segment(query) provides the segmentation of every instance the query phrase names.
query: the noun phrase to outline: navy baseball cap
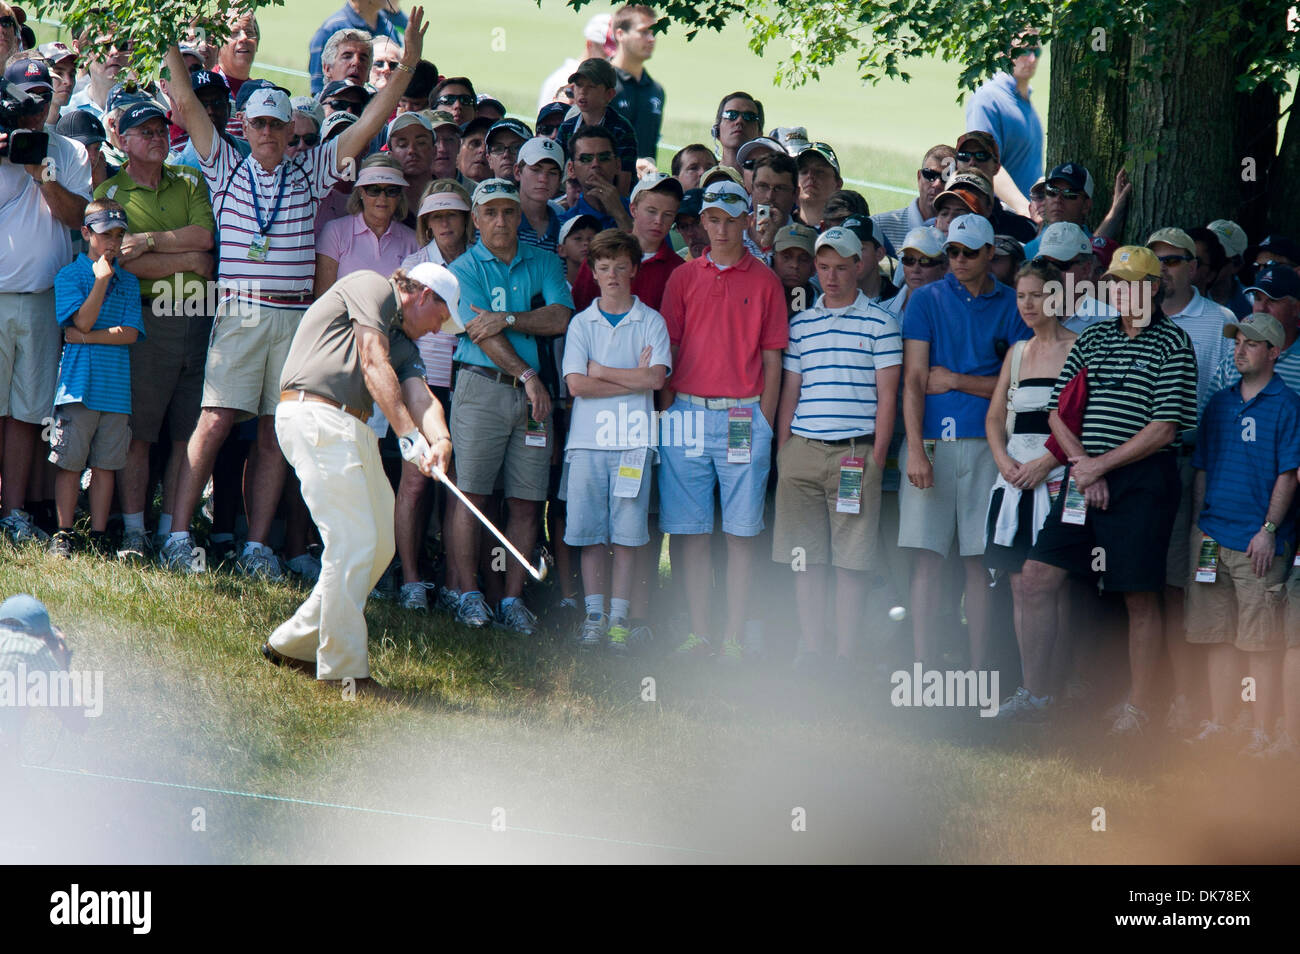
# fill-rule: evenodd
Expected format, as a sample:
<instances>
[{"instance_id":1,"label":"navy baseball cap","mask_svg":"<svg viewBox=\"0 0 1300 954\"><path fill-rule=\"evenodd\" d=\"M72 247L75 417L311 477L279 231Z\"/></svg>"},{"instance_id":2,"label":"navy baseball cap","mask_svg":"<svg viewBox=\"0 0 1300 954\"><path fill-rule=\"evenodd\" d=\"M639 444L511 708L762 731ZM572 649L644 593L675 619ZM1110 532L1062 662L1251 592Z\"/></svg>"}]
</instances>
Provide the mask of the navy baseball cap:
<instances>
[{"instance_id":1,"label":"navy baseball cap","mask_svg":"<svg viewBox=\"0 0 1300 954\"><path fill-rule=\"evenodd\" d=\"M685 191L677 213L677 217L685 215L699 217L702 211L704 189L697 188Z\"/></svg>"},{"instance_id":2,"label":"navy baseball cap","mask_svg":"<svg viewBox=\"0 0 1300 954\"><path fill-rule=\"evenodd\" d=\"M1246 256L1252 260L1261 252L1270 252L1285 258L1293 263L1300 264L1300 246L1294 240L1287 236L1274 234L1266 236L1258 245L1253 246L1246 251Z\"/></svg>"},{"instance_id":3,"label":"navy baseball cap","mask_svg":"<svg viewBox=\"0 0 1300 954\"><path fill-rule=\"evenodd\" d=\"M105 114L110 113L119 108L135 103L153 102L149 94L142 89L133 78L123 82L116 83L110 90L105 100Z\"/></svg>"},{"instance_id":4,"label":"navy baseball cap","mask_svg":"<svg viewBox=\"0 0 1300 954\"><path fill-rule=\"evenodd\" d=\"M1275 265L1260 270L1252 284L1245 290L1258 292L1274 300L1289 297L1300 300L1300 277L1292 267L1281 265Z\"/></svg>"},{"instance_id":5,"label":"navy baseball cap","mask_svg":"<svg viewBox=\"0 0 1300 954\"><path fill-rule=\"evenodd\" d=\"M884 244L882 238L878 237L873 220L861 215L855 214L848 217L842 221L840 227L854 232L862 242L870 241L883 248Z\"/></svg>"},{"instance_id":6,"label":"navy baseball cap","mask_svg":"<svg viewBox=\"0 0 1300 954\"><path fill-rule=\"evenodd\" d=\"M260 90L279 88L268 80L262 79L249 79L242 84L235 98L235 112L243 111L248 101L254 93Z\"/></svg>"},{"instance_id":7,"label":"navy baseball cap","mask_svg":"<svg viewBox=\"0 0 1300 954\"><path fill-rule=\"evenodd\" d=\"M368 103L372 94L362 85L350 79L331 81L324 86L317 99L322 103L342 92L354 90L360 94L362 104Z\"/></svg>"},{"instance_id":8,"label":"navy baseball cap","mask_svg":"<svg viewBox=\"0 0 1300 954\"><path fill-rule=\"evenodd\" d=\"M46 64L39 60L31 59L13 61L4 71L4 79L25 92L29 92L43 87L52 91L52 85Z\"/></svg>"},{"instance_id":9,"label":"navy baseball cap","mask_svg":"<svg viewBox=\"0 0 1300 954\"><path fill-rule=\"evenodd\" d=\"M192 90L197 94L207 89L214 88L223 91L228 97L230 91L228 82L224 76L213 71L203 69L191 72L191 80ZM247 81L245 86L254 81Z\"/></svg>"},{"instance_id":10,"label":"navy baseball cap","mask_svg":"<svg viewBox=\"0 0 1300 954\"><path fill-rule=\"evenodd\" d=\"M1084 192L1090 199L1093 194L1093 180L1089 171L1079 163L1069 162L1054 167L1045 179L1047 183L1057 180L1066 181L1074 190Z\"/></svg>"},{"instance_id":11,"label":"navy baseball cap","mask_svg":"<svg viewBox=\"0 0 1300 954\"><path fill-rule=\"evenodd\" d=\"M72 109L61 116L56 125L56 133L86 145L106 142L106 134L101 121L86 109Z\"/></svg>"},{"instance_id":12,"label":"navy baseball cap","mask_svg":"<svg viewBox=\"0 0 1300 954\"><path fill-rule=\"evenodd\" d=\"M118 134L123 134L135 127L156 118L166 120L166 114L157 104L150 100L145 102L128 105L118 120Z\"/></svg>"},{"instance_id":13,"label":"navy baseball cap","mask_svg":"<svg viewBox=\"0 0 1300 954\"><path fill-rule=\"evenodd\" d=\"M504 116L507 112L506 108L500 100L486 93L479 93L476 102L476 107L493 106Z\"/></svg>"},{"instance_id":14,"label":"navy baseball cap","mask_svg":"<svg viewBox=\"0 0 1300 954\"><path fill-rule=\"evenodd\" d=\"M499 132L509 132L513 133L525 141L533 138L533 134L526 124L516 119L503 119L493 124L487 132L486 141L490 143L494 135Z\"/></svg>"},{"instance_id":15,"label":"navy baseball cap","mask_svg":"<svg viewBox=\"0 0 1300 954\"><path fill-rule=\"evenodd\" d=\"M567 104L556 102L545 105L538 113L536 121L536 126L540 126L557 116L562 121L569 108Z\"/></svg>"}]
</instances>

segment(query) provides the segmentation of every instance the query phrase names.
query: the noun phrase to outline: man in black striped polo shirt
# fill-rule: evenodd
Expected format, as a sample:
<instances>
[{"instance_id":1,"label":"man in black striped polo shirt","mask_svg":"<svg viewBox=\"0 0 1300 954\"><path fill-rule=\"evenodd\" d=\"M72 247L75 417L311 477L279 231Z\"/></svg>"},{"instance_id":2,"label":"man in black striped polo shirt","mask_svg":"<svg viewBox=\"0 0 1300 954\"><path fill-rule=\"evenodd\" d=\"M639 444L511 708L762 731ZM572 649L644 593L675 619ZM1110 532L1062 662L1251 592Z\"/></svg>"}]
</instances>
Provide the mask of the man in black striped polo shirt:
<instances>
[{"instance_id":1,"label":"man in black striped polo shirt","mask_svg":"<svg viewBox=\"0 0 1300 954\"><path fill-rule=\"evenodd\" d=\"M1156 677L1163 654L1160 596L1165 584L1165 561L1180 494L1176 455L1178 433L1197 424L1197 363L1189 335L1159 311L1160 264L1149 249L1129 246L1116 250L1101 292L1121 317L1096 323L1081 334L1068 357L1049 402L1051 430L1071 462L1069 482L1060 490L1024 569L1024 652L1040 659L1052 657L1058 626L1056 597L1069 572L1100 578L1105 589L1124 593L1129 619L1129 649L1132 686L1129 700L1111 730L1113 734L1139 734L1155 701ZM1062 391L1080 373L1086 373L1087 399L1079 435L1072 432L1058 413Z\"/></svg>"}]
</instances>

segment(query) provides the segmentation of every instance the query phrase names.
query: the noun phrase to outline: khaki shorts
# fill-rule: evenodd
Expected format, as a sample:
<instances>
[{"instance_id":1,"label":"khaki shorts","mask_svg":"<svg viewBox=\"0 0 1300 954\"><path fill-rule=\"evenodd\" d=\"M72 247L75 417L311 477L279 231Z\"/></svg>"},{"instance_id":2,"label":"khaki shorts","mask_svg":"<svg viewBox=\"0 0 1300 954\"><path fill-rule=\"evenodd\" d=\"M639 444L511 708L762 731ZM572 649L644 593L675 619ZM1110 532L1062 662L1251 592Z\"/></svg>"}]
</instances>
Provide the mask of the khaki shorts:
<instances>
[{"instance_id":1,"label":"khaki shorts","mask_svg":"<svg viewBox=\"0 0 1300 954\"><path fill-rule=\"evenodd\" d=\"M1194 559L1190 549L1193 497L1192 486L1195 470L1192 466L1190 455L1178 458L1178 471L1181 490L1181 495L1168 550L1166 564L1166 582L1169 587L1186 588L1194 581Z\"/></svg>"},{"instance_id":2,"label":"khaki shorts","mask_svg":"<svg viewBox=\"0 0 1300 954\"><path fill-rule=\"evenodd\" d=\"M44 292L24 294L0 293L0 417L9 417L31 424L42 424L51 415L56 392L63 335L55 316L55 297L52 289Z\"/></svg>"},{"instance_id":3,"label":"khaki shorts","mask_svg":"<svg viewBox=\"0 0 1300 954\"><path fill-rule=\"evenodd\" d=\"M234 409L241 412L236 419L245 420L254 416L273 415L280 400L280 377L303 311L230 300L221 304L214 320L206 362L202 398L202 407Z\"/></svg>"},{"instance_id":4,"label":"khaki shorts","mask_svg":"<svg viewBox=\"0 0 1300 954\"><path fill-rule=\"evenodd\" d=\"M504 466L504 491L507 498L537 501L546 500L550 466L553 421L547 420L546 447L526 446L526 426L530 407L524 389L496 382L466 369L457 372L450 425L454 446L457 482L463 492L485 496L492 494Z\"/></svg>"},{"instance_id":5,"label":"khaki shorts","mask_svg":"<svg viewBox=\"0 0 1300 954\"><path fill-rule=\"evenodd\" d=\"M159 439L164 419L168 421L169 439L174 442L189 440L198 420L203 398L206 357L213 324L210 317L154 315L151 305L146 305L141 312L146 335L131 347L131 376L132 398L131 431L134 439L152 443Z\"/></svg>"},{"instance_id":6,"label":"khaki shorts","mask_svg":"<svg viewBox=\"0 0 1300 954\"><path fill-rule=\"evenodd\" d=\"M778 474L773 541L773 561L791 565L796 548L801 548L809 565L828 565L863 572L879 562L879 519L882 473L874 462L871 444L863 440L841 445L830 445L793 434L777 454L776 465ZM843 457L865 457L860 512L855 514L837 512L840 466Z\"/></svg>"},{"instance_id":7,"label":"khaki shorts","mask_svg":"<svg viewBox=\"0 0 1300 954\"><path fill-rule=\"evenodd\" d=\"M983 437L934 441L934 486L924 490L916 489L907 478L908 455L912 450L905 440L900 458L901 482L899 492L900 523L898 546L930 550L944 557L948 556L956 534L960 557L981 556L984 552L990 491L997 477L997 466L987 441Z\"/></svg>"},{"instance_id":8,"label":"khaki shorts","mask_svg":"<svg viewBox=\"0 0 1300 954\"><path fill-rule=\"evenodd\" d=\"M1277 650L1282 648L1283 607L1286 596L1286 578L1290 568L1290 550L1275 558L1267 574L1262 579L1256 576L1246 553L1219 546L1216 581L1208 583L1194 581L1196 558L1189 558L1189 579L1185 601L1185 624L1188 642L1200 644L1233 644L1237 649L1249 652ZM1190 531L1185 546L1191 552Z\"/></svg>"},{"instance_id":9,"label":"khaki shorts","mask_svg":"<svg viewBox=\"0 0 1300 954\"><path fill-rule=\"evenodd\" d=\"M59 405L56 409L50 439L52 449L48 459L61 469L80 472L88 465L94 468L111 471L121 470L125 467L130 440L129 414L93 411L80 403Z\"/></svg>"}]
</instances>

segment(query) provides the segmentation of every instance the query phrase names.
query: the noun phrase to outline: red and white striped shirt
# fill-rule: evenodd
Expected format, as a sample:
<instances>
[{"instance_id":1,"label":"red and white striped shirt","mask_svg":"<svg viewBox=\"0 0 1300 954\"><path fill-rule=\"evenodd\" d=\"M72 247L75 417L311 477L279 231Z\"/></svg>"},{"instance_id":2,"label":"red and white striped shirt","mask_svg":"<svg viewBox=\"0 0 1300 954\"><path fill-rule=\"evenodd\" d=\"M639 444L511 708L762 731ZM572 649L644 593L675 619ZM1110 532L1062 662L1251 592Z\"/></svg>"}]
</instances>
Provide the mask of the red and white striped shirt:
<instances>
[{"instance_id":1,"label":"red and white striped shirt","mask_svg":"<svg viewBox=\"0 0 1300 954\"><path fill-rule=\"evenodd\" d=\"M305 151L293 159L285 159L269 174L252 156L243 158L228 142L214 135L212 155L200 158L201 168L211 194L217 224L220 249L218 284L237 298L248 301L309 295L312 291L315 269L315 220L319 202L341 178L336 171L337 139ZM267 242L264 257L249 251L262 240ZM257 189L256 202L263 224L259 225L250 183ZM263 235L263 230L280 196L279 207ZM306 301L288 307L307 308L311 301Z\"/></svg>"}]
</instances>

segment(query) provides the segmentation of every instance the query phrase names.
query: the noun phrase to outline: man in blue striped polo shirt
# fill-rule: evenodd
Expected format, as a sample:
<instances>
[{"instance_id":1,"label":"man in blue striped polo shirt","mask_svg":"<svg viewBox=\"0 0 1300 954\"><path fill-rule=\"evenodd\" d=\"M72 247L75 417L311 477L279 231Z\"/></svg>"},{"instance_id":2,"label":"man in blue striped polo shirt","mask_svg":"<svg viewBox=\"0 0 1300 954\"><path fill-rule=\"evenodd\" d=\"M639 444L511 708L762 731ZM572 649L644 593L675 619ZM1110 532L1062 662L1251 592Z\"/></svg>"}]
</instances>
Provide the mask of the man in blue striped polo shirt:
<instances>
[{"instance_id":1,"label":"man in blue striped polo shirt","mask_svg":"<svg viewBox=\"0 0 1300 954\"><path fill-rule=\"evenodd\" d=\"M794 575L802 638L799 648L800 665L820 659L823 648L828 565L836 566L836 604L833 622L837 636L837 656L849 658L863 615L865 573L877 556L881 479L894 419L903 354L897 318L864 296L857 286L868 264L860 238L850 229L839 227L825 231L815 244L816 271L824 293L812 308L800 313L791 322L777 423L778 473L773 560L788 564L799 547L806 557L806 569Z\"/></svg>"},{"instance_id":2,"label":"man in blue striped polo shirt","mask_svg":"<svg viewBox=\"0 0 1300 954\"><path fill-rule=\"evenodd\" d=\"M1293 502L1300 456L1300 399L1274 371L1285 337L1281 324L1269 314L1256 314L1225 327L1222 335L1235 340L1234 361L1242 376L1240 382L1213 395L1205 409L1192 462L1195 472L1193 490L1195 521L1190 534L1191 567L1196 577L1187 588L1186 640L1208 646L1207 663L1211 718L1203 722L1194 742L1224 741L1238 701L1242 675L1253 675L1258 685L1253 736L1244 753L1263 752L1273 744L1269 734L1281 710L1282 619L1280 597L1294 545Z\"/></svg>"},{"instance_id":3,"label":"man in blue striped polo shirt","mask_svg":"<svg viewBox=\"0 0 1300 954\"><path fill-rule=\"evenodd\" d=\"M1256 314L1267 313L1276 318L1283 328L1285 339L1275 370L1287 386L1300 394L1300 348L1293 347L1300 334L1300 276L1291 267L1275 266L1260 271L1254 283L1247 291L1253 292L1252 312ZM1240 371L1235 367L1234 352L1228 352L1215 372L1210 389L1211 394L1235 384L1240 378Z\"/></svg>"}]
</instances>

